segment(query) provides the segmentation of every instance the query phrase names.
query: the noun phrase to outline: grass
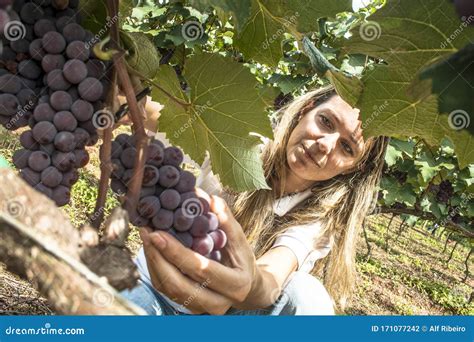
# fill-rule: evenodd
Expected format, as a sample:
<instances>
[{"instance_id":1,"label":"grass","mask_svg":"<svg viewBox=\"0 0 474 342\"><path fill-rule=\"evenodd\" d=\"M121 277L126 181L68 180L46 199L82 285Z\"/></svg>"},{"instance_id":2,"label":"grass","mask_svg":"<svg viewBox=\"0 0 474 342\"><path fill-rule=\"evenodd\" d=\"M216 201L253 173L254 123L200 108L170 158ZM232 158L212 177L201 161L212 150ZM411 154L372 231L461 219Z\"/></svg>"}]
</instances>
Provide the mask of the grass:
<instances>
[{"instance_id":1,"label":"grass","mask_svg":"<svg viewBox=\"0 0 474 342\"><path fill-rule=\"evenodd\" d=\"M445 264L455 242L449 243L447 250L443 253L446 236L438 237L423 233L421 226L414 229L405 229L398 235L399 220L394 219L391 227L387 234L388 217L379 215L368 220L366 228L372 251L369 257L366 257L367 252L365 240L361 239L358 246L356 263L358 272L358 279L353 300L345 314L380 315L474 315L474 303L468 303L474 286L472 275L464 283L464 260L469 251L468 245L458 245L449 264ZM73 186L71 203L62 208L70 218L73 224L78 227L86 222L93 211L98 190L99 164L97 147L88 148L92 160L80 173L80 180ZM37 299L38 294L30 285L5 271L0 266L0 276L3 281L0 291L0 313L2 309L2 303L12 303L9 312L18 312L26 314L43 314L48 312L44 299ZM13 134L0 127L0 152L9 161L14 150L20 148L17 132ZM15 306L11 299L12 288L22 283L23 293L27 293L36 305L24 306ZM132 227L128 245L134 255L141 246L137 227ZM109 190L104 211L105 217L120 202Z\"/></svg>"}]
</instances>

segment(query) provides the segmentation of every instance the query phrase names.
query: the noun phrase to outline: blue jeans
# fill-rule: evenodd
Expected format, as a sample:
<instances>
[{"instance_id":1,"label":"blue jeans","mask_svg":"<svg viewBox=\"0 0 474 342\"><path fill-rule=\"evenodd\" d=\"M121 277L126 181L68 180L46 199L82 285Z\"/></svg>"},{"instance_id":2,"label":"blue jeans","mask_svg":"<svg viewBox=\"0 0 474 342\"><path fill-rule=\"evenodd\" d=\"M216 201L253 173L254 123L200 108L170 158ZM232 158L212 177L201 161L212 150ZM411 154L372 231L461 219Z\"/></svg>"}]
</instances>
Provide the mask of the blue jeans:
<instances>
[{"instance_id":1,"label":"blue jeans","mask_svg":"<svg viewBox=\"0 0 474 342\"><path fill-rule=\"evenodd\" d=\"M225 315L333 315L334 311L331 298L322 284L319 280L305 272L294 272L290 276L277 301L271 307L252 310L242 310L231 308ZM146 277L142 277L137 286L130 290L126 290L121 293L124 297L143 308L148 315L185 315L185 314L175 310L162 296L159 292L155 290L149 281Z\"/></svg>"}]
</instances>

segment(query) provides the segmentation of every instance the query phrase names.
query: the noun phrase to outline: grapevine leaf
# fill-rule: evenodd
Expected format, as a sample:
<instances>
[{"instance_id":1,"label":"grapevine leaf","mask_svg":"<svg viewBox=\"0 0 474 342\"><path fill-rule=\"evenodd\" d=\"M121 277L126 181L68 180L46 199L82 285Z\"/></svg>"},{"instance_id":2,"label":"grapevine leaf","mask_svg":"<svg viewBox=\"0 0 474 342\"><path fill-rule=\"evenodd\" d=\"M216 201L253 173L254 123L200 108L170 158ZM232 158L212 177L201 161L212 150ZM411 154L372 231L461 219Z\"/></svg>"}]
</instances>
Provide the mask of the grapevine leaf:
<instances>
[{"instance_id":1,"label":"grapevine leaf","mask_svg":"<svg viewBox=\"0 0 474 342\"><path fill-rule=\"evenodd\" d=\"M282 0L252 0L250 18L243 26L242 30L235 40L235 45L246 57L270 66L276 66L283 56L282 47L282 42L285 32L297 33L295 31L304 32L316 31L318 28L317 19L321 17L333 16L339 12L351 10L351 2L347 0L336 1L330 0L321 0L317 1L303 0L296 0L292 1Z\"/></svg>"},{"instance_id":2,"label":"grapevine leaf","mask_svg":"<svg viewBox=\"0 0 474 342\"><path fill-rule=\"evenodd\" d=\"M435 216L436 218L440 219L446 215L448 214L447 206L446 205L442 203L432 202L430 208L430 212L432 212Z\"/></svg>"},{"instance_id":3,"label":"grapevine leaf","mask_svg":"<svg viewBox=\"0 0 474 342\"><path fill-rule=\"evenodd\" d=\"M346 102L352 106L355 106L363 89L363 85L360 79L356 76L352 76L344 73L345 72L334 70L329 70L326 75L334 86L338 94L339 95L346 100Z\"/></svg>"},{"instance_id":4,"label":"grapevine leaf","mask_svg":"<svg viewBox=\"0 0 474 342\"><path fill-rule=\"evenodd\" d=\"M406 141L393 138L393 139L390 140L390 145L391 145L408 156L410 158L414 157L413 156L413 152L415 145L414 141L412 140Z\"/></svg>"},{"instance_id":5,"label":"grapevine leaf","mask_svg":"<svg viewBox=\"0 0 474 342\"><path fill-rule=\"evenodd\" d=\"M402 3L396 0L388 0L385 6L370 17L371 22L363 24L352 31L353 37L344 44L343 51L350 54L361 53L382 59L388 65L378 65L363 76L364 89L356 105L361 111L361 117L364 123L364 136L388 135L396 137L417 136L424 138L427 143L434 145L439 143L446 136L453 142L461 168L474 161L474 138L465 130L452 129L446 116L439 114L437 97L433 95L428 96L422 100L416 100L407 93L414 78L427 63L437 58L449 55L466 45L472 37L474 30L467 28L460 32L458 18L448 1L418 0ZM459 33L454 41L448 39L453 32ZM376 34L372 36L368 35L369 24ZM373 108L382 108L374 113Z\"/></svg>"},{"instance_id":6,"label":"grapevine leaf","mask_svg":"<svg viewBox=\"0 0 474 342\"><path fill-rule=\"evenodd\" d=\"M224 14L232 13L232 17L234 25L237 31L240 31L243 25L247 20L250 16L251 0L241 0L237 1L233 0L191 0L190 4L202 12L206 11L210 7L219 8L221 11L217 13L226 13Z\"/></svg>"},{"instance_id":7,"label":"grapevine leaf","mask_svg":"<svg viewBox=\"0 0 474 342\"><path fill-rule=\"evenodd\" d=\"M425 183L429 182L438 172L440 168L440 167L436 161L434 160L432 156L426 153L422 153L419 157L414 163L418 166L422 178Z\"/></svg>"},{"instance_id":8,"label":"grapevine leaf","mask_svg":"<svg viewBox=\"0 0 474 342\"><path fill-rule=\"evenodd\" d=\"M385 193L384 200L387 205L391 205L397 202L403 203L410 206L414 206L416 199L416 195L412 188L409 184L404 184L401 186L398 181L391 177L383 177L381 183L381 187Z\"/></svg>"},{"instance_id":9,"label":"grapevine leaf","mask_svg":"<svg viewBox=\"0 0 474 342\"><path fill-rule=\"evenodd\" d=\"M473 99L474 93L474 44L470 44L456 53L440 60L424 68L420 73L419 77L415 80L410 89L413 95L417 93L431 93L438 94L439 111L442 113L452 113L457 112L459 121L457 125L467 129L474 135L474 103ZM457 124L453 118L451 123ZM425 82L425 80L430 80L430 82Z\"/></svg>"},{"instance_id":10,"label":"grapevine leaf","mask_svg":"<svg viewBox=\"0 0 474 342\"><path fill-rule=\"evenodd\" d=\"M287 94L292 92L300 88L310 81L312 78L310 77L299 75L293 77L292 75L274 74L268 79L268 83L276 83L280 89L283 94Z\"/></svg>"},{"instance_id":11,"label":"grapevine leaf","mask_svg":"<svg viewBox=\"0 0 474 342\"><path fill-rule=\"evenodd\" d=\"M326 75L334 86L338 94L346 100L350 105L354 106L357 102L363 87L362 83L358 77L339 71L331 64L324 55L314 44L308 37L304 37L302 41L303 45L303 50L310 60L312 66L319 75Z\"/></svg>"},{"instance_id":12,"label":"grapevine leaf","mask_svg":"<svg viewBox=\"0 0 474 342\"><path fill-rule=\"evenodd\" d=\"M183 92L173 69L166 65L161 66L155 81L173 96L190 105L185 108L155 89L152 94L153 99L165 105L159 121L161 130L165 132L172 143L181 147L194 160L199 163L203 163L207 150L210 154L214 173L218 175L222 183L237 191L243 191L267 188L259 152L261 140L258 136L249 134L253 132L266 137L272 137L270 122L265 112L264 94L257 89L258 83L248 69L241 64L218 54L198 54L187 60L183 75L191 89L189 95Z\"/></svg>"},{"instance_id":13,"label":"grapevine leaf","mask_svg":"<svg viewBox=\"0 0 474 342\"><path fill-rule=\"evenodd\" d=\"M82 17L84 18L81 24L85 29L87 29L96 34L102 29L104 28L104 24L106 20L107 15L107 11L106 6L104 1L86 0L81 0L79 3L79 11Z\"/></svg>"},{"instance_id":14,"label":"grapevine leaf","mask_svg":"<svg viewBox=\"0 0 474 342\"><path fill-rule=\"evenodd\" d=\"M119 12L121 17L124 18L129 18L132 13L134 9L134 0L122 0L120 1L119 2Z\"/></svg>"},{"instance_id":15,"label":"grapevine leaf","mask_svg":"<svg viewBox=\"0 0 474 342\"><path fill-rule=\"evenodd\" d=\"M288 6L287 13L298 13L297 20L297 25L296 29L300 32L310 32L318 30L318 23L317 19L323 17L330 17L334 16L338 13L343 12L352 11L352 1L348 0L328 1L318 0L320 1L308 0L304 0L290 1L280 0ZM267 1L271 3L274 1ZM280 10L280 7L276 8ZM281 16L284 13L280 13Z\"/></svg>"},{"instance_id":16,"label":"grapevine leaf","mask_svg":"<svg viewBox=\"0 0 474 342\"><path fill-rule=\"evenodd\" d=\"M385 157L385 161L389 167L390 167L396 164L397 160L402 158L402 152L400 151L390 144L387 148L386 154Z\"/></svg>"},{"instance_id":17,"label":"grapevine leaf","mask_svg":"<svg viewBox=\"0 0 474 342\"><path fill-rule=\"evenodd\" d=\"M470 217L474 217L474 202L470 202L469 204L468 202L467 210L468 214Z\"/></svg>"},{"instance_id":18,"label":"grapevine leaf","mask_svg":"<svg viewBox=\"0 0 474 342\"><path fill-rule=\"evenodd\" d=\"M159 67L160 57L159 53L152 42L145 33L137 32L129 32L121 31L120 36L124 46L128 50L127 62L130 67L148 78L153 78L157 72Z\"/></svg>"}]
</instances>

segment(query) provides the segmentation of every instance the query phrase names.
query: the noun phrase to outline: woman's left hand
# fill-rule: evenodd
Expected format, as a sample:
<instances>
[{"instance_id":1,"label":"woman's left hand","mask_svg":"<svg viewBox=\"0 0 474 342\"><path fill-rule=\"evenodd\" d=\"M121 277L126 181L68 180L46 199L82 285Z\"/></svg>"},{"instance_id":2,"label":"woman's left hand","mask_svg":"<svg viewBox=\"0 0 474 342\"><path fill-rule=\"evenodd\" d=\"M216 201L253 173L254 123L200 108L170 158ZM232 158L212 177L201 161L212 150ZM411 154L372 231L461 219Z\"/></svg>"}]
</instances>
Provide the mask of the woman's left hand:
<instances>
[{"instance_id":1,"label":"woman's left hand","mask_svg":"<svg viewBox=\"0 0 474 342\"><path fill-rule=\"evenodd\" d=\"M211 202L211 209L218 217L220 229L224 230L228 238L227 243L222 252L226 265L211 260L185 247L170 234L163 232L148 233L149 240L155 248L144 248L148 258L152 258L148 264L148 268L156 269L155 275L158 284L164 284L173 279L174 288L172 292L176 300L193 297L194 305L199 306L210 313L223 314L233 305L242 303L247 297L251 289L257 269L255 257L251 248L240 225L233 216L225 201L213 195ZM183 286L177 284L186 284L190 282L201 284L202 290L196 291L195 286ZM193 311L192 302L187 306ZM193 312L200 311L198 306Z\"/></svg>"}]
</instances>

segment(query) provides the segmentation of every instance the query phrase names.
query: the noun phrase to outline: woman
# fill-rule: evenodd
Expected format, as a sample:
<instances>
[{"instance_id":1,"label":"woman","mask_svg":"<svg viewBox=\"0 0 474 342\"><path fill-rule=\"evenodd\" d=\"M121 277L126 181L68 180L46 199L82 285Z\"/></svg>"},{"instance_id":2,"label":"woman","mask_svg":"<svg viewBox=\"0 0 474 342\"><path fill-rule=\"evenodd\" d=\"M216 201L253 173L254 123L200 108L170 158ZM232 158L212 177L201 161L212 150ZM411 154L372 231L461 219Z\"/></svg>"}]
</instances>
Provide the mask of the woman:
<instances>
[{"instance_id":1,"label":"woman","mask_svg":"<svg viewBox=\"0 0 474 342\"><path fill-rule=\"evenodd\" d=\"M273 190L260 190L237 194L226 194L230 207L220 197L212 196L211 210L218 216L221 228L227 233L228 242L224 252L225 266L209 260L185 248L168 233L141 230L144 247L137 260L142 279L139 287L123 292L125 296L144 308L150 314L208 313L213 314L334 314L330 295L339 309L343 310L354 284L356 242L362 221L368 213L376 195L376 188L380 180L388 139L383 137L363 139L358 110L352 107L336 94L333 88L323 88L309 93L296 99L283 110L272 141L266 143L262 156L266 180ZM213 177L205 168L197 183L209 190ZM307 273L312 270L317 273L324 270L324 282L329 295L319 281Z\"/></svg>"}]
</instances>

